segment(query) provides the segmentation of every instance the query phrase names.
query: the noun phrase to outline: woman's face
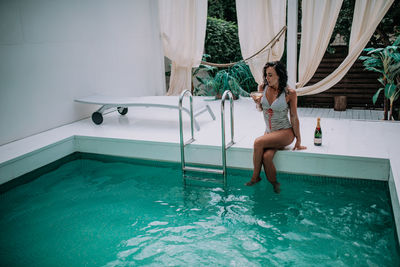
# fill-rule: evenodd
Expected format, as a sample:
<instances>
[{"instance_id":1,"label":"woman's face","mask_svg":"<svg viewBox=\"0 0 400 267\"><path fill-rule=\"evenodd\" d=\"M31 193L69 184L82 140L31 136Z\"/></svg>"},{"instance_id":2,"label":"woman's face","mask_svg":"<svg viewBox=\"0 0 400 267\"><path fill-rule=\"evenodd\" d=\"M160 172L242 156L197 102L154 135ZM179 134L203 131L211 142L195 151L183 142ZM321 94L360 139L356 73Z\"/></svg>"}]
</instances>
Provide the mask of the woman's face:
<instances>
[{"instance_id":1,"label":"woman's face","mask_svg":"<svg viewBox=\"0 0 400 267\"><path fill-rule=\"evenodd\" d=\"M279 77L276 72L275 68L271 67L268 67L266 70L266 78L269 86L276 88L278 88L279 84Z\"/></svg>"}]
</instances>

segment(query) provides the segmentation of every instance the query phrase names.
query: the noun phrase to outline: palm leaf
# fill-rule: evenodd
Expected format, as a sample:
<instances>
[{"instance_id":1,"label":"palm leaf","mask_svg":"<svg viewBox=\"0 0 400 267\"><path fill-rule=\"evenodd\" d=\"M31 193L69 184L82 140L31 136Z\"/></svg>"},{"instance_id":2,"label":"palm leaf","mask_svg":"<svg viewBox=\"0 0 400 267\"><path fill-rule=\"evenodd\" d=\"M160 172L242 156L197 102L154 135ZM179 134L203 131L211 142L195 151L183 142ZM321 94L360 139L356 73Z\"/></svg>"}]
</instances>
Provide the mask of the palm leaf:
<instances>
[{"instance_id":1,"label":"palm leaf","mask_svg":"<svg viewBox=\"0 0 400 267\"><path fill-rule=\"evenodd\" d=\"M396 101L398 99L400 90L397 90L394 96L393 100Z\"/></svg>"},{"instance_id":2,"label":"palm leaf","mask_svg":"<svg viewBox=\"0 0 400 267\"><path fill-rule=\"evenodd\" d=\"M385 49L383 48L378 48L374 49L368 52L367 54L371 54L375 53L380 52Z\"/></svg>"},{"instance_id":3,"label":"palm leaf","mask_svg":"<svg viewBox=\"0 0 400 267\"><path fill-rule=\"evenodd\" d=\"M397 50L399 47L395 45L393 45L385 47L385 51L386 49L389 50Z\"/></svg>"},{"instance_id":4,"label":"palm leaf","mask_svg":"<svg viewBox=\"0 0 400 267\"><path fill-rule=\"evenodd\" d=\"M389 99L390 98L391 98L396 91L396 85L393 83L388 83L387 85L386 83L385 90L385 97Z\"/></svg>"},{"instance_id":5,"label":"palm leaf","mask_svg":"<svg viewBox=\"0 0 400 267\"><path fill-rule=\"evenodd\" d=\"M362 60L367 60L371 58L370 56L360 56L359 59Z\"/></svg>"},{"instance_id":6,"label":"palm leaf","mask_svg":"<svg viewBox=\"0 0 400 267\"><path fill-rule=\"evenodd\" d=\"M199 80L199 83L204 85L205 83L206 85L206 80L200 77L196 76L195 78L196 78L198 82Z\"/></svg>"},{"instance_id":7,"label":"palm leaf","mask_svg":"<svg viewBox=\"0 0 400 267\"><path fill-rule=\"evenodd\" d=\"M362 50L368 52L373 50L376 48L366 48Z\"/></svg>"},{"instance_id":8,"label":"palm leaf","mask_svg":"<svg viewBox=\"0 0 400 267\"><path fill-rule=\"evenodd\" d=\"M366 59L363 63L364 67L382 68L383 68L383 64L381 60L379 59L373 58L370 58Z\"/></svg>"},{"instance_id":9,"label":"palm leaf","mask_svg":"<svg viewBox=\"0 0 400 267\"><path fill-rule=\"evenodd\" d=\"M241 89L242 89L247 92L250 92L254 90L257 86L257 85L252 74L248 65L243 61L242 61L237 64L234 65L229 71L232 76L237 80L240 85Z\"/></svg>"},{"instance_id":10,"label":"palm leaf","mask_svg":"<svg viewBox=\"0 0 400 267\"><path fill-rule=\"evenodd\" d=\"M232 93L233 93L237 96L243 96L248 97L250 94L244 90L243 89L240 85L238 81L234 78L232 78L229 82Z\"/></svg>"},{"instance_id":11,"label":"palm leaf","mask_svg":"<svg viewBox=\"0 0 400 267\"><path fill-rule=\"evenodd\" d=\"M400 61L398 62L397 62L393 64L392 64L388 67L388 71L392 72L394 77L395 77L400 75Z\"/></svg>"},{"instance_id":12,"label":"palm leaf","mask_svg":"<svg viewBox=\"0 0 400 267\"><path fill-rule=\"evenodd\" d=\"M367 59L366 59L363 64L366 65L381 66L382 66L382 62L381 60L376 58L371 57Z\"/></svg>"},{"instance_id":13,"label":"palm leaf","mask_svg":"<svg viewBox=\"0 0 400 267\"><path fill-rule=\"evenodd\" d=\"M218 68L214 66L206 65L202 64L200 65L202 69L206 70L207 72L211 72L217 70Z\"/></svg>"},{"instance_id":14,"label":"palm leaf","mask_svg":"<svg viewBox=\"0 0 400 267\"><path fill-rule=\"evenodd\" d=\"M375 105L380 93L384 88L379 88L372 98L373 102L374 106Z\"/></svg>"},{"instance_id":15,"label":"palm leaf","mask_svg":"<svg viewBox=\"0 0 400 267\"><path fill-rule=\"evenodd\" d=\"M400 37L399 35L395 41L394 40L393 46L399 46L400 44Z\"/></svg>"},{"instance_id":16,"label":"palm leaf","mask_svg":"<svg viewBox=\"0 0 400 267\"><path fill-rule=\"evenodd\" d=\"M378 81L384 86L385 86L385 82L383 78L381 77L377 79L379 80Z\"/></svg>"},{"instance_id":17,"label":"palm leaf","mask_svg":"<svg viewBox=\"0 0 400 267\"><path fill-rule=\"evenodd\" d=\"M389 54L389 57L393 58L396 62L399 62L400 60L400 53L391 53L393 54Z\"/></svg>"},{"instance_id":18,"label":"palm leaf","mask_svg":"<svg viewBox=\"0 0 400 267\"><path fill-rule=\"evenodd\" d=\"M366 70L372 71L384 74L384 70L375 68L376 67L365 67Z\"/></svg>"}]
</instances>

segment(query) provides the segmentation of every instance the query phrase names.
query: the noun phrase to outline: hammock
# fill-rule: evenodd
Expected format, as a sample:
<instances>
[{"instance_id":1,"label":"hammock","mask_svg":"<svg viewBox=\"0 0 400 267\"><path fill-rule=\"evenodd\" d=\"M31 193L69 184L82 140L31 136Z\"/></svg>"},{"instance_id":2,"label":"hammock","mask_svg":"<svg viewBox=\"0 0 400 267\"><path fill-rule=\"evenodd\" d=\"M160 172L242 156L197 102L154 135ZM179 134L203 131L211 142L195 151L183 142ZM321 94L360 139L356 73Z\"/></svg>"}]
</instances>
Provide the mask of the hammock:
<instances>
[{"instance_id":1,"label":"hammock","mask_svg":"<svg viewBox=\"0 0 400 267\"><path fill-rule=\"evenodd\" d=\"M216 67L220 67L225 68L230 67L238 63L242 62L246 62L258 55L264 52L268 49L273 48L275 44L279 41L280 37L284 34L287 29L287 28L285 25L278 33L278 34L273 37L271 41L267 43L264 47L254 54L246 59L243 59L239 61L231 63L214 63L203 61L201 61L202 66L203 65L207 65ZM270 48L267 47L271 46L270 47Z\"/></svg>"}]
</instances>

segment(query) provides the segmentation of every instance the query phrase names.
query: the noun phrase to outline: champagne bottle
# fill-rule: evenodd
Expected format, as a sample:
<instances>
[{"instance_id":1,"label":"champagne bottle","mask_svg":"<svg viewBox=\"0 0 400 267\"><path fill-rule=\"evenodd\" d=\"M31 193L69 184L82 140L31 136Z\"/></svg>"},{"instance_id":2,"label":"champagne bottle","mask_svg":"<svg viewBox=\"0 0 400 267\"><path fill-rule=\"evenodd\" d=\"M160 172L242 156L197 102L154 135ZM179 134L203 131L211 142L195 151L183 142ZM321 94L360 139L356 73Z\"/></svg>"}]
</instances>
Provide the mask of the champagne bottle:
<instances>
[{"instance_id":1,"label":"champagne bottle","mask_svg":"<svg viewBox=\"0 0 400 267\"><path fill-rule=\"evenodd\" d=\"M320 118L317 118L317 124L314 134L314 145L319 146L323 145L322 144L322 132L320 124Z\"/></svg>"}]
</instances>

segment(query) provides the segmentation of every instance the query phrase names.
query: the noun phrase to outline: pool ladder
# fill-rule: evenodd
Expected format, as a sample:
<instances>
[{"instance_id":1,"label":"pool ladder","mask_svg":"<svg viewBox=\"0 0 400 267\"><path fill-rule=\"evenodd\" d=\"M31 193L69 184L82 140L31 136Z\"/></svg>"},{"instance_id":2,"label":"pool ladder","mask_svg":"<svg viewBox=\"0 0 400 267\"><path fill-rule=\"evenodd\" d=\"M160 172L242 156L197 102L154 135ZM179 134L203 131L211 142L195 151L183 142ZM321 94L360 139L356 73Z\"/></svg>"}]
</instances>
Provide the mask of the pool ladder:
<instances>
[{"instance_id":1,"label":"pool ladder","mask_svg":"<svg viewBox=\"0 0 400 267\"><path fill-rule=\"evenodd\" d=\"M189 90L186 90L181 93L179 100L179 115L180 137L181 164L184 183L186 184L186 179L198 180L205 181L213 181L218 182L218 180L192 176L187 175L187 172L191 172L208 173L222 175L223 177L223 183L225 187L227 183L226 162L226 150L230 148L234 143L233 104L233 97L232 92L228 90L223 93L221 100L221 128L222 142L221 147L222 165L221 169L208 168L204 167L199 167L187 166L185 160L185 151L184 153L185 146L190 144L195 141L194 137L193 122L193 96ZM183 133L182 111L183 109L182 104L183 100L186 95L188 95L190 99L190 112L191 134L191 138L184 142ZM230 101L230 112L231 134L231 140L226 146L225 137L225 101L228 97Z\"/></svg>"}]
</instances>

